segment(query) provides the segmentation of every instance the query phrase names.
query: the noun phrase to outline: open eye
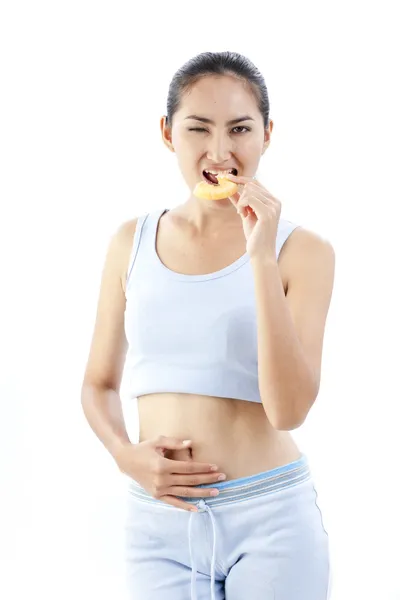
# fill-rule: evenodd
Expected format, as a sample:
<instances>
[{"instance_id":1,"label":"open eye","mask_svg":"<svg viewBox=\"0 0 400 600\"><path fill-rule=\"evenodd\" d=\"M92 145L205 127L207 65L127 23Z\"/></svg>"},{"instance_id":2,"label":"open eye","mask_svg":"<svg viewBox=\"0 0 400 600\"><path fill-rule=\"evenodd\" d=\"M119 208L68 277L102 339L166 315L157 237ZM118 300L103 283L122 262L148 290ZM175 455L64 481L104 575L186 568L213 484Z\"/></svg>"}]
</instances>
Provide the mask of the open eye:
<instances>
[{"instance_id":1,"label":"open eye","mask_svg":"<svg viewBox=\"0 0 400 600\"><path fill-rule=\"evenodd\" d=\"M237 131L234 133L242 133L245 131L251 131L250 130L250 128L245 126L238 126L234 127L232 131L238 130L239 129L244 130L244 131L238 132Z\"/></svg>"}]
</instances>

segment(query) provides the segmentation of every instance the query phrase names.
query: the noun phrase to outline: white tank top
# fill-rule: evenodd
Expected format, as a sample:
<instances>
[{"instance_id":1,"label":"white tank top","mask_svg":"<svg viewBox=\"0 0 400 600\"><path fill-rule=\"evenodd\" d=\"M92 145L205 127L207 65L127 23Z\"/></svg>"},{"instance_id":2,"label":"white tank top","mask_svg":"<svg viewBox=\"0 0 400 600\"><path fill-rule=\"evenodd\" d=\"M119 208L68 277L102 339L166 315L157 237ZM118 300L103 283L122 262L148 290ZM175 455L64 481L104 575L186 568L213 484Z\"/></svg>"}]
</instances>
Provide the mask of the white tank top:
<instances>
[{"instance_id":1,"label":"white tank top","mask_svg":"<svg viewBox=\"0 0 400 600\"><path fill-rule=\"evenodd\" d=\"M131 398L146 394L167 392L186 393L261 402L258 381L258 359L256 309L253 273L247 252L229 266L210 274L194 275L180 274L169 269L161 262L156 251L156 237L159 220L167 210L163 209L140 216L137 223L129 264L126 289L125 331L129 345L125 364L128 380L128 391ZM277 259L284 243L297 225L282 218L279 223L276 244Z\"/></svg>"}]
</instances>

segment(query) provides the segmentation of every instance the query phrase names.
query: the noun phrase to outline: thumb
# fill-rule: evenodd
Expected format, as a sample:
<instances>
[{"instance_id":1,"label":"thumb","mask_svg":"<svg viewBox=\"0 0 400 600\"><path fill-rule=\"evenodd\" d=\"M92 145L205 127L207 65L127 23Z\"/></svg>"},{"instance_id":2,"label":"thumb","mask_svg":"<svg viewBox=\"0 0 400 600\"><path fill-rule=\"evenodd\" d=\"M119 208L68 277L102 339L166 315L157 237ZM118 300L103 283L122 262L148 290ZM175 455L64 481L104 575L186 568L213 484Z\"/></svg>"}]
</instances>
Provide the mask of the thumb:
<instances>
[{"instance_id":1,"label":"thumb","mask_svg":"<svg viewBox=\"0 0 400 600\"><path fill-rule=\"evenodd\" d=\"M156 447L159 447L171 450L179 450L185 448L192 447L192 440L180 440L176 438L169 437L163 436L159 436L155 442Z\"/></svg>"},{"instance_id":2,"label":"thumb","mask_svg":"<svg viewBox=\"0 0 400 600\"><path fill-rule=\"evenodd\" d=\"M239 202L240 197L240 193L237 192L231 196L229 196L229 198L232 204L236 207L238 200Z\"/></svg>"}]
</instances>

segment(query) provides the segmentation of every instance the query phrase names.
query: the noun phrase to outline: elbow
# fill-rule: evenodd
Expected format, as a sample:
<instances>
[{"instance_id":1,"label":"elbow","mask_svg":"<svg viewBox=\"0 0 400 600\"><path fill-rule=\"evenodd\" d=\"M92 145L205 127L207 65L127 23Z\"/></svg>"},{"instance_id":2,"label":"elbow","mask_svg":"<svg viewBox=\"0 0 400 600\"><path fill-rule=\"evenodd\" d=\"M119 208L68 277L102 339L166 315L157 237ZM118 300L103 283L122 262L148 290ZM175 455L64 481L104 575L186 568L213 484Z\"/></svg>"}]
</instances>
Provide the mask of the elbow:
<instances>
[{"instance_id":1,"label":"elbow","mask_svg":"<svg viewBox=\"0 0 400 600\"><path fill-rule=\"evenodd\" d=\"M84 405L93 398L93 396L94 386L90 383L86 381L82 384L81 388L81 392L80 397L82 406L86 406Z\"/></svg>"},{"instance_id":2,"label":"elbow","mask_svg":"<svg viewBox=\"0 0 400 600\"><path fill-rule=\"evenodd\" d=\"M267 415L269 421L274 429L278 431L292 431L301 427L305 422L311 408L314 403L318 393L313 393L301 398L298 396L295 397L295 402L292 401L286 402L281 398L275 402L275 406L280 407L286 407L285 410L268 411ZM264 407L268 407L267 403L263 402Z\"/></svg>"},{"instance_id":3,"label":"elbow","mask_svg":"<svg viewBox=\"0 0 400 600\"><path fill-rule=\"evenodd\" d=\"M271 425L275 430L280 431L291 431L299 428L304 422L306 418L306 415L302 415L301 417L293 412L289 414L279 414L268 416L269 421Z\"/></svg>"},{"instance_id":4,"label":"elbow","mask_svg":"<svg viewBox=\"0 0 400 600\"><path fill-rule=\"evenodd\" d=\"M292 431L299 428L304 422L306 417L302 419L297 419L291 418L270 420L271 424L275 430L280 431Z\"/></svg>"},{"instance_id":5,"label":"elbow","mask_svg":"<svg viewBox=\"0 0 400 600\"><path fill-rule=\"evenodd\" d=\"M264 409L269 422L273 428L278 431L290 431L294 430L298 428L305 422L306 415L304 414L300 416L298 411L288 409L284 411L282 410L271 410L271 402L265 403L263 400Z\"/></svg>"}]
</instances>

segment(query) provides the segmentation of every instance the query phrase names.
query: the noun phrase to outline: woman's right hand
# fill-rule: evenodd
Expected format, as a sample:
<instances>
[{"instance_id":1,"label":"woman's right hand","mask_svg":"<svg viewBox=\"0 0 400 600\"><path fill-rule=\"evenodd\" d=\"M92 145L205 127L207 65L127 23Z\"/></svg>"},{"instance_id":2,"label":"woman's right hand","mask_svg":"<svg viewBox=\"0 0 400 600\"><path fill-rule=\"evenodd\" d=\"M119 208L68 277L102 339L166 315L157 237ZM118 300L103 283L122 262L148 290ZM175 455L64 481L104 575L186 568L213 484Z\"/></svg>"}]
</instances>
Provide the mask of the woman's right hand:
<instances>
[{"instance_id":1,"label":"woman's right hand","mask_svg":"<svg viewBox=\"0 0 400 600\"><path fill-rule=\"evenodd\" d=\"M202 484L215 483L222 474L218 472L218 466L205 463L199 463L192 461L179 461L165 458L165 453L169 450L181 450L190 448L191 442L160 436L155 439L133 444L126 444L120 449L115 458L120 471L136 481L153 497L174 506L188 511L197 510L193 505L176 497L207 497L215 495L212 488L200 488L192 487Z\"/></svg>"}]
</instances>

